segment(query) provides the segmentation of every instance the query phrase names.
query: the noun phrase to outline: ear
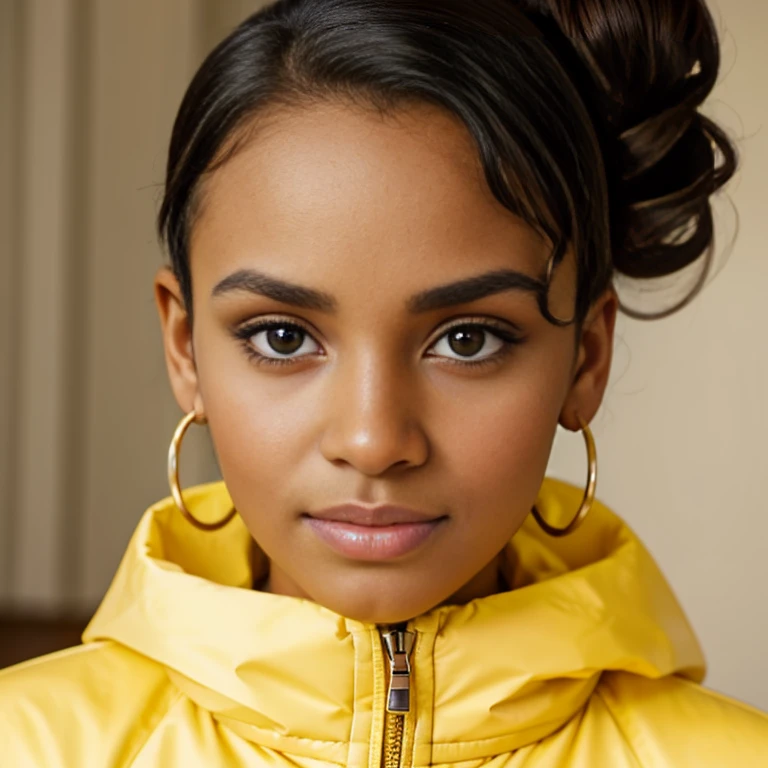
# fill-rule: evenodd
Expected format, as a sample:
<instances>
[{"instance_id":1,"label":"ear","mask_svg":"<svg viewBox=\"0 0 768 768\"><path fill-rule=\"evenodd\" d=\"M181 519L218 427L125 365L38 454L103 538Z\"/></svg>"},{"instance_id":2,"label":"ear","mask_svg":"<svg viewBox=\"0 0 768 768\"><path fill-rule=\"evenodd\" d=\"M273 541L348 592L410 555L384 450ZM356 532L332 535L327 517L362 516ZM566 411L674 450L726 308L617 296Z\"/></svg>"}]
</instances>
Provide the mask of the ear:
<instances>
[{"instance_id":1,"label":"ear","mask_svg":"<svg viewBox=\"0 0 768 768\"><path fill-rule=\"evenodd\" d=\"M195 409L201 416L205 415L203 404L200 394L194 354L192 332L178 281L170 268L165 266L156 273L154 281L154 295L160 318L165 356L170 382L175 397L184 414Z\"/></svg>"},{"instance_id":2,"label":"ear","mask_svg":"<svg viewBox=\"0 0 768 768\"><path fill-rule=\"evenodd\" d=\"M611 285L593 304L585 320L574 364L572 381L561 411L559 423L571 431L581 430L577 415L589 424L600 407L609 378L612 359L615 322L619 302L615 290Z\"/></svg>"}]
</instances>

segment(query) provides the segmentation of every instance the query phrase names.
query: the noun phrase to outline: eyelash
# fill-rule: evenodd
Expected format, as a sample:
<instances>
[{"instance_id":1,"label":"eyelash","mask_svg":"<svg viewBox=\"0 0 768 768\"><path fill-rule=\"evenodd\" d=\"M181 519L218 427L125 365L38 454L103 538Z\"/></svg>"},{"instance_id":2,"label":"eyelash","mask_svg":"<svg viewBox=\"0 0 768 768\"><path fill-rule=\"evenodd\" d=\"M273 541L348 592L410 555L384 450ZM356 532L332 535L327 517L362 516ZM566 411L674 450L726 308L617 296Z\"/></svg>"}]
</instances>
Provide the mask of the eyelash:
<instances>
[{"instance_id":1,"label":"eyelash","mask_svg":"<svg viewBox=\"0 0 768 768\"><path fill-rule=\"evenodd\" d=\"M500 325L486 319L462 320L451 325L436 339L435 344L451 331L460 328L479 328L487 331L503 342L503 346L494 353L482 359L473 361L448 358L449 362L469 369L479 369L496 365L523 340ZM255 322L234 331L234 336L240 340L248 358L258 365L277 366L294 364L307 355L296 358L271 358L256 351L249 342L256 333L281 328L287 328L300 331L310 336L309 330L302 325L292 321L274 319Z\"/></svg>"}]
</instances>

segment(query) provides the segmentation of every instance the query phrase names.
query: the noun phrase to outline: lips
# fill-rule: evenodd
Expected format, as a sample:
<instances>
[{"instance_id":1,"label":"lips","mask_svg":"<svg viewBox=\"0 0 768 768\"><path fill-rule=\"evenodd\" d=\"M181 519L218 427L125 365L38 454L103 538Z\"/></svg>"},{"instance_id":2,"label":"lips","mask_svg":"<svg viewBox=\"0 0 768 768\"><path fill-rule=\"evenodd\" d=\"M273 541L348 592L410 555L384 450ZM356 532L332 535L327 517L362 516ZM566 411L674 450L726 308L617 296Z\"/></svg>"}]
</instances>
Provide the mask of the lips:
<instances>
[{"instance_id":1,"label":"lips","mask_svg":"<svg viewBox=\"0 0 768 768\"><path fill-rule=\"evenodd\" d=\"M374 561L388 560L400 557L419 549L441 529L448 516L431 514L417 509L389 504L373 506L350 502L303 514L304 518L309 527L321 541L341 555L355 560Z\"/></svg>"},{"instance_id":2,"label":"lips","mask_svg":"<svg viewBox=\"0 0 768 768\"><path fill-rule=\"evenodd\" d=\"M402 524L414 524L435 522L445 516L432 514L411 508L393 505L366 506L356 503L347 503L320 510L306 513L309 517L322 520L353 524L358 526L381 527Z\"/></svg>"},{"instance_id":3,"label":"lips","mask_svg":"<svg viewBox=\"0 0 768 768\"><path fill-rule=\"evenodd\" d=\"M420 548L445 525L446 517L415 522L402 522L390 525L376 526L316 518L305 515L303 520L319 539L339 554L349 559L363 561L376 561L391 560L411 553Z\"/></svg>"}]
</instances>

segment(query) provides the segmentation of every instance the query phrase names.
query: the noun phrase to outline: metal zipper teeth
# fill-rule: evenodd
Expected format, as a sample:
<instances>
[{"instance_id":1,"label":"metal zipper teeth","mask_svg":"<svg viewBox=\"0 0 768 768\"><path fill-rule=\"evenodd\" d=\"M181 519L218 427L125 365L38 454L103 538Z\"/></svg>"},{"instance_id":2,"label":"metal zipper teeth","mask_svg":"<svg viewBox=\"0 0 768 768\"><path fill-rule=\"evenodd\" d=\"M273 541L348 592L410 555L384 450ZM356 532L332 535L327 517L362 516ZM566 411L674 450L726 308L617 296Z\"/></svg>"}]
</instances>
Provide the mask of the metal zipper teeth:
<instances>
[{"instance_id":1,"label":"metal zipper teeth","mask_svg":"<svg viewBox=\"0 0 768 768\"><path fill-rule=\"evenodd\" d=\"M385 717L385 728L383 746L383 768L400 768L403 746L405 713L410 710L411 676L410 656L415 642L415 633L405 629L407 622L397 628L382 633L390 665L390 676Z\"/></svg>"},{"instance_id":2,"label":"metal zipper teeth","mask_svg":"<svg viewBox=\"0 0 768 768\"><path fill-rule=\"evenodd\" d=\"M400 768L400 764L402 752L403 740L404 722L405 716L401 714L393 714L387 711L385 718L385 731L383 747L383 760L382 764L383 768Z\"/></svg>"}]
</instances>

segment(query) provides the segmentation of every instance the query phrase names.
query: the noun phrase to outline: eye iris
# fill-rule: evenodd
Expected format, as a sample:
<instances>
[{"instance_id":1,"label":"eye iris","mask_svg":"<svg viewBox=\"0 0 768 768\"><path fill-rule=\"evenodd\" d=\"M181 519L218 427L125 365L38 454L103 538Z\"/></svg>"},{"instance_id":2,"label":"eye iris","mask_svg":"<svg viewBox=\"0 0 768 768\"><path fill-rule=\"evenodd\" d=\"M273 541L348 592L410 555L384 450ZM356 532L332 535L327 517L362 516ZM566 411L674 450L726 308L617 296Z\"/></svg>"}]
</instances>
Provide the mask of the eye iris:
<instances>
[{"instance_id":1,"label":"eye iris","mask_svg":"<svg viewBox=\"0 0 768 768\"><path fill-rule=\"evenodd\" d=\"M484 331L481 329L474 329L460 328L451 330L449 337L449 343L454 352L463 355L471 356L481 351L484 345Z\"/></svg>"},{"instance_id":2,"label":"eye iris","mask_svg":"<svg viewBox=\"0 0 768 768\"><path fill-rule=\"evenodd\" d=\"M267 339L270 346L274 351L283 354L290 354L300 348L302 340L302 330L294 329L283 327L271 329L267 333Z\"/></svg>"}]
</instances>

